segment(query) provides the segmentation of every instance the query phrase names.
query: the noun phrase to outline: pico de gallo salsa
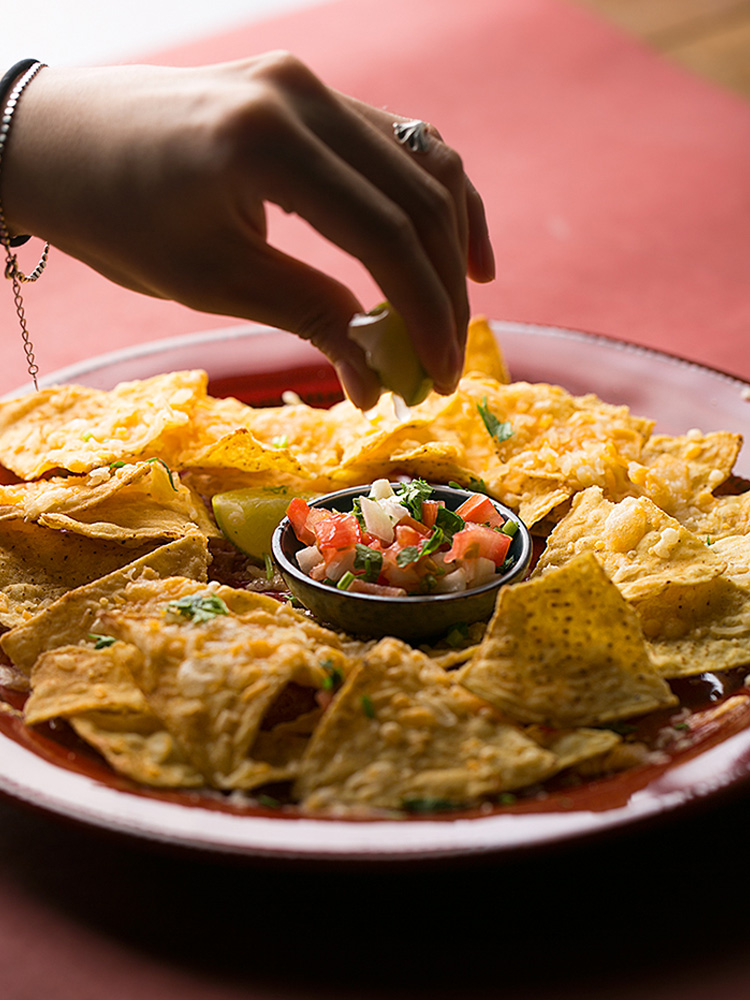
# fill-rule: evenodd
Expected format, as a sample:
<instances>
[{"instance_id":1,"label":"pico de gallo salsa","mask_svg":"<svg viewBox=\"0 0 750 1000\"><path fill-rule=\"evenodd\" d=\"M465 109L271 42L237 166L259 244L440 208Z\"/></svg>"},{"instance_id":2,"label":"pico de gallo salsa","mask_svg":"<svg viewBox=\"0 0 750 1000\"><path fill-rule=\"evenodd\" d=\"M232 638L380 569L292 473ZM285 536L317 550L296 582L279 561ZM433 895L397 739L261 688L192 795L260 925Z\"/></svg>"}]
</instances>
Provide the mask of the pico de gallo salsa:
<instances>
[{"instance_id":1,"label":"pico de gallo salsa","mask_svg":"<svg viewBox=\"0 0 750 1000\"><path fill-rule=\"evenodd\" d=\"M304 499L294 498L287 507L287 516L302 547L295 555L300 569L312 579L347 591L393 597L412 595L453 593L479 587L511 568L515 559L508 553L518 525L511 519L506 519L486 495L473 492L455 511L448 508L442 500L434 499L431 485L422 480L393 484L382 478L373 483L368 494L356 497L351 512L330 510L309 505Z\"/></svg>"}]
</instances>

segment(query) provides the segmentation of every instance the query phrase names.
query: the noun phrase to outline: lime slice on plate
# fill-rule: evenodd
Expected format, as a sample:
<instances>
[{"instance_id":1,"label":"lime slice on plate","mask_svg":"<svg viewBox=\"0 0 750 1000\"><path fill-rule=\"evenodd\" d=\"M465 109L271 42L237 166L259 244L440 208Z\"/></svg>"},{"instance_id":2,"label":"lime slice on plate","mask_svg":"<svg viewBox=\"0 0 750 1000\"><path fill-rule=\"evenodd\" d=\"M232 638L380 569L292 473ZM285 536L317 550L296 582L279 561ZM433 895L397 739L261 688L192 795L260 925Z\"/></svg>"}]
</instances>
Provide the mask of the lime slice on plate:
<instances>
[{"instance_id":1,"label":"lime slice on plate","mask_svg":"<svg viewBox=\"0 0 750 1000\"><path fill-rule=\"evenodd\" d=\"M364 350L367 364L378 376L383 387L401 397L409 407L424 401L434 384L425 371L416 353L402 317L386 302L367 313L355 315L350 322L348 336Z\"/></svg>"},{"instance_id":2,"label":"lime slice on plate","mask_svg":"<svg viewBox=\"0 0 750 1000\"><path fill-rule=\"evenodd\" d=\"M264 489L250 487L228 491L214 495L212 499L213 512L218 526L223 534L243 552L249 556L262 562L271 549L271 537L276 527L285 515L289 502L294 496L285 489L274 488Z\"/></svg>"}]
</instances>

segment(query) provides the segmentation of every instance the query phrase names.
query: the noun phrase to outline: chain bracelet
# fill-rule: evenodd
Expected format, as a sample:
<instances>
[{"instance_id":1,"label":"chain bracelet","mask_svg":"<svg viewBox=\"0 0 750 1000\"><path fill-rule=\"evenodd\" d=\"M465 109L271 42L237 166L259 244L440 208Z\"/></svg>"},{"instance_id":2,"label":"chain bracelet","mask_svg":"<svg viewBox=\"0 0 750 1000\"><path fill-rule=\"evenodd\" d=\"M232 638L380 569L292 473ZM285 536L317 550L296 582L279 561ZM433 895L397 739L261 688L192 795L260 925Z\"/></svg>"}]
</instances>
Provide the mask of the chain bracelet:
<instances>
[{"instance_id":1,"label":"chain bracelet","mask_svg":"<svg viewBox=\"0 0 750 1000\"><path fill-rule=\"evenodd\" d=\"M35 282L40 277L46 265L49 252L49 243L45 243L42 254L35 268L27 274L20 270L16 257L11 248L11 237L0 200L0 240L6 251L5 277L12 282L15 306L20 326L24 351L26 356L28 372L36 389L38 389L37 375L39 370L36 364L33 346L28 330L21 290L21 284ZM26 70L16 83L7 100L0 123L0 177L2 173L3 157L13 114L23 91L28 84L46 64L36 62Z\"/></svg>"}]
</instances>

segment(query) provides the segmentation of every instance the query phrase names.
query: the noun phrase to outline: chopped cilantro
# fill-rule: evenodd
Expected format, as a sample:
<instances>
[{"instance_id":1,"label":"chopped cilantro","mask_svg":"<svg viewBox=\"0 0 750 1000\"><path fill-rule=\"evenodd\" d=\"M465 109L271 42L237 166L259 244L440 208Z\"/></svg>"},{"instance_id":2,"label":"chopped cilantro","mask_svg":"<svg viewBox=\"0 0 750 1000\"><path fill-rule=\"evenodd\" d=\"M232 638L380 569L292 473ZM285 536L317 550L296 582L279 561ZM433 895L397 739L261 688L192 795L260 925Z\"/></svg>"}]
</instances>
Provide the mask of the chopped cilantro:
<instances>
[{"instance_id":1,"label":"chopped cilantro","mask_svg":"<svg viewBox=\"0 0 750 1000\"><path fill-rule=\"evenodd\" d=\"M500 805L511 805L517 802L517 796L512 793L508 792L500 793L497 800Z\"/></svg>"},{"instance_id":2,"label":"chopped cilantro","mask_svg":"<svg viewBox=\"0 0 750 1000\"><path fill-rule=\"evenodd\" d=\"M383 559L381 551L367 546L361 543L356 543L354 565L355 570L364 570L362 577L366 582L376 582L381 572Z\"/></svg>"},{"instance_id":3,"label":"chopped cilantro","mask_svg":"<svg viewBox=\"0 0 750 1000\"><path fill-rule=\"evenodd\" d=\"M447 507L439 507L437 511L435 526L439 528L443 531L446 541L450 541L455 533L463 529L465 525L463 518L454 511L449 510Z\"/></svg>"},{"instance_id":4,"label":"chopped cilantro","mask_svg":"<svg viewBox=\"0 0 750 1000\"><path fill-rule=\"evenodd\" d=\"M371 696L364 694L361 699L362 710L366 717L371 719L375 719L375 711Z\"/></svg>"},{"instance_id":5,"label":"chopped cilantro","mask_svg":"<svg viewBox=\"0 0 750 1000\"><path fill-rule=\"evenodd\" d=\"M219 615L225 615L229 614L228 608L222 599L212 594L192 594L168 602L167 611L198 624L206 622Z\"/></svg>"},{"instance_id":6,"label":"chopped cilantro","mask_svg":"<svg viewBox=\"0 0 750 1000\"><path fill-rule=\"evenodd\" d=\"M461 623L454 626L446 635L445 640L448 645L454 647L460 647L468 638L468 625Z\"/></svg>"},{"instance_id":7,"label":"chopped cilantro","mask_svg":"<svg viewBox=\"0 0 750 1000\"><path fill-rule=\"evenodd\" d=\"M446 540L444 531L437 525L433 530L432 534L423 544L420 552L420 556L427 556L437 551Z\"/></svg>"},{"instance_id":8,"label":"chopped cilantro","mask_svg":"<svg viewBox=\"0 0 750 1000\"><path fill-rule=\"evenodd\" d=\"M421 520L422 516L422 504L424 500L428 500L432 494L432 487L425 481L421 479L415 479L407 483L400 484L394 492L398 502L408 509L411 515L417 520Z\"/></svg>"},{"instance_id":9,"label":"chopped cilantro","mask_svg":"<svg viewBox=\"0 0 750 1000\"><path fill-rule=\"evenodd\" d=\"M121 460L111 462L108 468L113 469L117 469L125 467L127 463Z\"/></svg>"},{"instance_id":10,"label":"chopped cilantro","mask_svg":"<svg viewBox=\"0 0 750 1000\"><path fill-rule=\"evenodd\" d=\"M500 420L488 409L486 396L481 404L476 405L485 426L490 436L500 443L512 436L513 432L510 422Z\"/></svg>"},{"instance_id":11,"label":"chopped cilantro","mask_svg":"<svg viewBox=\"0 0 750 1000\"><path fill-rule=\"evenodd\" d=\"M690 727L688 723L684 722L679 722L672 725L675 730L685 731L689 731Z\"/></svg>"},{"instance_id":12,"label":"chopped cilantro","mask_svg":"<svg viewBox=\"0 0 750 1000\"><path fill-rule=\"evenodd\" d=\"M326 659L321 663L321 667L327 672L322 684L323 690L332 691L336 689L343 683L344 677L343 672L340 667L334 664L332 660Z\"/></svg>"},{"instance_id":13,"label":"chopped cilantro","mask_svg":"<svg viewBox=\"0 0 750 1000\"><path fill-rule=\"evenodd\" d=\"M416 562L419 558L421 553L419 547L415 546L406 546L397 553L396 560L397 565L402 568Z\"/></svg>"},{"instance_id":14,"label":"chopped cilantro","mask_svg":"<svg viewBox=\"0 0 750 1000\"><path fill-rule=\"evenodd\" d=\"M156 457L145 460L149 464L157 463L165 469L172 489L176 492L178 491L173 478L173 473L167 464L163 459Z\"/></svg>"},{"instance_id":15,"label":"chopped cilantro","mask_svg":"<svg viewBox=\"0 0 750 1000\"><path fill-rule=\"evenodd\" d=\"M282 804L279 800L265 793L258 794L258 804L267 808L274 808L272 809L280 808Z\"/></svg>"},{"instance_id":16,"label":"chopped cilantro","mask_svg":"<svg viewBox=\"0 0 750 1000\"><path fill-rule=\"evenodd\" d=\"M115 637L111 636L94 633L89 633L89 639L94 641L94 649L97 650L107 648L114 644L117 641Z\"/></svg>"},{"instance_id":17,"label":"chopped cilantro","mask_svg":"<svg viewBox=\"0 0 750 1000\"><path fill-rule=\"evenodd\" d=\"M273 560L269 553L264 553L264 559L265 573L267 581L271 581L273 579L275 570Z\"/></svg>"},{"instance_id":18,"label":"chopped cilantro","mask_svg":"<svg viewBox=\"0 0 750 1000\"><path fill-rule=\"evenodd\" d=\"M416 813L428 813L442 811L452 810L460 808L458 804L449 800L436 797L419 798L405 799L402 804L402 809L407 812Z\"/></svg>"}]
</instances>

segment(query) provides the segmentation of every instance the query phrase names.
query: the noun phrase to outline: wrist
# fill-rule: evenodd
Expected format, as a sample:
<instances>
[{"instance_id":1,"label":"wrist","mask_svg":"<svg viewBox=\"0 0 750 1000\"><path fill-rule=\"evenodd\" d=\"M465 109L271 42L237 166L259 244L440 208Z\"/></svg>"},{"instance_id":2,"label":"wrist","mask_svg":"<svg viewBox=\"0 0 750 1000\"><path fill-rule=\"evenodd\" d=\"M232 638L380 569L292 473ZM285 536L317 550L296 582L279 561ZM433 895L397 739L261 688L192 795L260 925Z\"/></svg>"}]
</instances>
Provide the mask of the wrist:
<instances>
[{"instance_id":1,"label":"wrist","mask_svg":"<svg viewBox=\"0 0 750 1000\"><path fill-rule=\"evenodd\" d=\"M18 232L6 216L3 204L3 181L4 167L8 158L8 148L11 132L15 119L17 107L27 86L45 65L31 57L18 62L8 69L0 80L0 241L8 249L18 247L27 241L30 236Z\"/></svg>"}]
</instances>

